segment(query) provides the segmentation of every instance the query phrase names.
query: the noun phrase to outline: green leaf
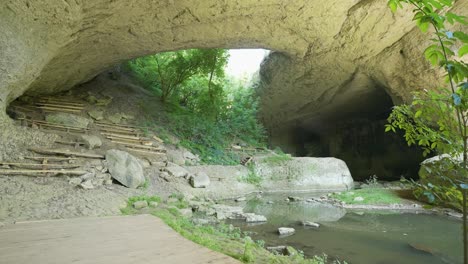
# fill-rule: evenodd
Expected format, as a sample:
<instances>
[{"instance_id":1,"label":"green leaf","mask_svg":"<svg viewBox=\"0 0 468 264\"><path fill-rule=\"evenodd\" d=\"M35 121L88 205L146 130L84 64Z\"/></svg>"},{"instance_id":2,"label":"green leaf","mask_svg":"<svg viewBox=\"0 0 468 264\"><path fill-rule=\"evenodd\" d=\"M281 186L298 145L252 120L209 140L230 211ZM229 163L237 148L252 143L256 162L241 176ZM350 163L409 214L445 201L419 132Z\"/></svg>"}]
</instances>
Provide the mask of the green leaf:
<instances>
[{"instance_id":1,"label":"green leaf","mask_svg":"<svg viewBox=\"0 0 468 264\"><path fill-rule=\"evenodd\" d=\"M422 110L418 110L415 114L415 118L417 118L421 116L422 114Z\"/></svg>"},{"instance_id":2,"label":"green leaf","mask_svg":"<svg viewBox=\"0 0 468 264\"><path fill-rule=\"evenodd\" d=\"M388 6L389 6L392 12L396 12L396 11L398 7L397 1L393 0L389 0L388 2Z\"/></svg>"},{"instance_id":3,"label":"green leaf","mask_svg":"<svg viewBox=\"0 0 468 264\"><path fill-rule=\"evenodd\" d=\"M468 45L466 44L464 45L459 49L458 53L459 57L461 57L468 53Z\"/></svg>"}]
</instances>

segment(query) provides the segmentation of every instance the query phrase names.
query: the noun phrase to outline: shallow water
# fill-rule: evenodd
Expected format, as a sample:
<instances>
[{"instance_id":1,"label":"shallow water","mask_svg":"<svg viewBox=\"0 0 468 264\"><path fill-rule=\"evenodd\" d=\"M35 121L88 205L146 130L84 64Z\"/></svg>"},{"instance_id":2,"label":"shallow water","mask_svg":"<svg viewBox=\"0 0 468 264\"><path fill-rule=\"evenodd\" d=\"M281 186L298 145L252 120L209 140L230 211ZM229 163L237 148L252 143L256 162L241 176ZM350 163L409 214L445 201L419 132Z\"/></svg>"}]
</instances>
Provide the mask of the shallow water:
<instances>
[{"instance_id":1,"label":"shallow water","mask_svg":"<svg viewBox=\"0 0 468 264\"><path fill-rule=\"evenodd\" d=\"M461 222L441 216L390 212L348 211L328 205L318 203L298 202L285 202L286 194L275 194L273 195L266 195L260 199L249 200L245 205L245 211L265 215L268 219L267 223L256 225L247 225L241 222L233 222L244 230L254 232L251 238L265 240L266 246L289 245L304 251L306 256L318 255L325 253L331 257L346 261L350 263L369 264L421 264L462 263L462 242ZM279 237L277 233L278 227L292 227L296 229L296 234L286 237ZM304 227L298 222L302 220L313 221L321 223L320 229ZM409 245L414 245L425 250L429 250L433 254L414 249ZM304 198L318 195L303 194ZM268 205L267 201L275 201Z\"/></svg>"}]
</instances>

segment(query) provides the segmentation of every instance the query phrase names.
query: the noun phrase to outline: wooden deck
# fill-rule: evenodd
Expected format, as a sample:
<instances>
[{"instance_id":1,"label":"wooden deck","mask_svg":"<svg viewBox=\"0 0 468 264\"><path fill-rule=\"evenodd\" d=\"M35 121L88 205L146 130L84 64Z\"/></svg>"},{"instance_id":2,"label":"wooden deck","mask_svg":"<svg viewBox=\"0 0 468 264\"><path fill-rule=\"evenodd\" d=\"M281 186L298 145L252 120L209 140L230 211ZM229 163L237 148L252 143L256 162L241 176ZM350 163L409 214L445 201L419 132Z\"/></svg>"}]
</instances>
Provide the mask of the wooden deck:
<instances>
[{"instance_id":1,"label":"wooden deck","mask_svg":"<svg viewBox=\"0 0 468 264\"><path fill-rule=\"evenodd\" d=\"M0 264L18 264L27 263L43 264L89 263L98 264L102 263L109 264L130 263L135 264L146 263L175 264L185 263L189 264L213 263L234 264L239 262L227 256L210 250L194 243L184 238L170 228L159 219L150 215L141 215L137 216L124 216L93 218L82 218L18 223L14 225L8 225L0 229Z\"/></svg>"}]
</instances>

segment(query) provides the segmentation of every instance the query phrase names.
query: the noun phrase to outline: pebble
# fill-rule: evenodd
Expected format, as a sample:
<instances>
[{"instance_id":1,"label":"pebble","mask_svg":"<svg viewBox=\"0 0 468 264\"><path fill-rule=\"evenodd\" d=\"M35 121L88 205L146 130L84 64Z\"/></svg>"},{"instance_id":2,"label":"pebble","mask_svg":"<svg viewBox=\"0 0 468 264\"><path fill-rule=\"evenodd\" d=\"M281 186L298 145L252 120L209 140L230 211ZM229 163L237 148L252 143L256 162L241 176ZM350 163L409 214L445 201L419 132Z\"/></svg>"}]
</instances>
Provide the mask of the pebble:
<instances>
[{"instance_id":1,"label":"pebble","mask_svg":"<svg viewBox=\"0 0 468 264\"><path fill-rule=\"evenodd\" d=\"M359 196L357 197L355 197L353 201L357 202L361 202L364 201L364 198Z\"/></svg>"}]
</instances>

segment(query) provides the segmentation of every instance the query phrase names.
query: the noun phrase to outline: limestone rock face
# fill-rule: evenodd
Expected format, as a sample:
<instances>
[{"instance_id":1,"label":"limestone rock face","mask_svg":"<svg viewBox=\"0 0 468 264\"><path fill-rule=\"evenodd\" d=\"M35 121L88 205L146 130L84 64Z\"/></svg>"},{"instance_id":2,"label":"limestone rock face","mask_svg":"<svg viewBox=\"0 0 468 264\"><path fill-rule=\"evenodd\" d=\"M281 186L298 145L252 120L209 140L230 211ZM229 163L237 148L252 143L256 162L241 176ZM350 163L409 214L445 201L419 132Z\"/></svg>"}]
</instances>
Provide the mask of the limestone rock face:
<instances>
[{"instance_id":1,"label":"limestone rock face","mask_svg":"<svg viewBox=\"0 0 468 264\"><path fill-rule=\"evenodd\" d=\"M285 1L277 0L195 1L191 0L171 1L85 0L81 1L21 0L5 0L0 3L0 94L0 124L9 123L5 110L7 104L22 94L49 94L69 89L92 78L105 69L129 59L159 52L179 49L220 47L231 48L265 48L275 51L264 61L261 71L262 82L261 89L262 119L278 142L292 140L284 136L298 122L325 124L324 120L346 118L348 113L361 110L357 107L350 110L347 106L361 105L364 109L371 106L359 104L373 96L378 89L384 89L395 102L409 100L411 91L420 88L437 87L442 73L432 71L421 54L430 37L422 34L413 26L411 9L393 14L386 5L386 1L376 0L330 1L314 0ZM468 1L456 1L453 12L465 15L468 8Z\"/></svg>"},{"instance_id":2,"label":"limestone rock face","mask_svg":"<svg viewBox=\"0 0 468 264\"><path fill-rule=\"evenodd\" d=\"M143 173L143 169L140 163L137 158L133 156L126 152L118 150L109 150L106 154L106 159L111 176L125 186L131 188L136 188L144 184L145 178Z\"/></svg>"}]
</instances>

